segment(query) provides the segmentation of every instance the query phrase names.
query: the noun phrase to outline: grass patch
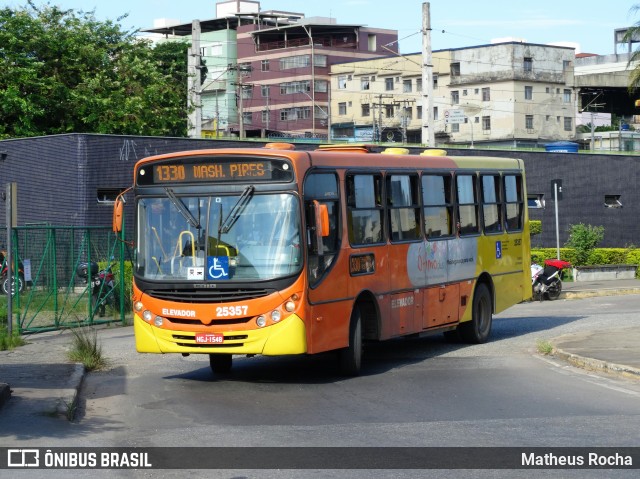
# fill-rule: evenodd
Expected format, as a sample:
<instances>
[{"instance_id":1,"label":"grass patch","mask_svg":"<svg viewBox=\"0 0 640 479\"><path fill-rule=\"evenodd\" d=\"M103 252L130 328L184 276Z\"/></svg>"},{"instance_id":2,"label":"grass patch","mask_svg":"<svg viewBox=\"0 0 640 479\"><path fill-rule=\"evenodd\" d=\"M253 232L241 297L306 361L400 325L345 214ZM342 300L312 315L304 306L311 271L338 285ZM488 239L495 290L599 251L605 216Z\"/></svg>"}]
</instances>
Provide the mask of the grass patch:
<instances>
[{"instance_id":1,"label":"grass patch","mask_svg":"<svg viewBox=\"0 0 640 479\"><path fill-rule=\"evenodd\" d=\"M552 344L548 341L544 340L538 340L537 343L537 349L540 354L547 355L551 355L553 352L554 348Z\"/></svg>"},{"instance_id":2,"label":"grass patch","mask_svg":"<svg viewBox=\"0 0 640 479\"><path fill-rule=\"evenodd\" d=\"M5 325L1 325L0 328L0 350L10 350L23 345L27 343L25 341L15 328L10 335Z\"/></svg>"},{"instance_id":3,"label":"grass patch","mask_svg":"<svg viewBox=\"0 0 640 479\"><path fill-rule=\"evenodd\" d=\"M102 346L98 343L97 332L94 328L79 327L72 330L73 336L72 349L68 352L68 356L71 361L82 363L87 371L102 369L108 364L102 353Z\"/></svg>"}]
</instances>

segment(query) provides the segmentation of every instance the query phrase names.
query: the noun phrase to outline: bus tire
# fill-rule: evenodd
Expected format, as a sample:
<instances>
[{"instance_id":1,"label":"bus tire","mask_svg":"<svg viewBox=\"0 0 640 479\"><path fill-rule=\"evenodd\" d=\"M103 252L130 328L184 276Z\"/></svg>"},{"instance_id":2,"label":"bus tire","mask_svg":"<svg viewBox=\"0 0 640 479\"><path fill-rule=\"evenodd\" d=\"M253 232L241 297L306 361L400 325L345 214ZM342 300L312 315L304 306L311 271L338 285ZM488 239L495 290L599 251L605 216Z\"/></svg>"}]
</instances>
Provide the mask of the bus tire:
<instances>
[{"instance_id":1,"label":"bus tire","mask_svg":"<svg viewBox=\"0 0 640 479\"><path fill-rule=\"evenodd\" d=\"M231 371L232 363L232 354L209 354L210 364L211 369L214 374L227 374Z\"/></svg>"},{"instance_id":2,"label":"bus tire","mask_svg":"<svg viewBox=\"0 0 640 479\"><path fill-rule=\"evenodd\" d=\"M479 283L476 287L473 300L472 309L472 320L464 323L461 323L458 328L460 335L465 342L473 344L479 344L484 343L488 340L491 329L492 321L492 304L491 295L489 289L485 283Z\"/></svg>"},{"instance_id":3,"label":"bus tire","mask_svg":"<svg viewBox=\"0 0 640 479\"><path fill-rule=\"evenodd\" d=\"M362 322L360 309L356 306L353 311L350 322L349 335L349 347L339 350L339 369L341 374L348 376L356 376L360 373L362 356Z\"/></svg>"}]
</instances>

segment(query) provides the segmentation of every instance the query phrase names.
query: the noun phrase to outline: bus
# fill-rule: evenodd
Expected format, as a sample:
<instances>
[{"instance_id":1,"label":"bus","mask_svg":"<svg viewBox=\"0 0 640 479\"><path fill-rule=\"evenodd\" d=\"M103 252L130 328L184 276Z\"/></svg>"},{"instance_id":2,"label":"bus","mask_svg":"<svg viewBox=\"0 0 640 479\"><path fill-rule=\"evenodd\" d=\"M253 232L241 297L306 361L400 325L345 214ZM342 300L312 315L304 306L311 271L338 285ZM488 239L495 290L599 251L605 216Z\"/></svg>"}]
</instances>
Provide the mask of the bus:
<instances>
[{"instance_id":1,"label":"bus","mask_svg":"<svg viewBox=\"0 0 640 479\"><path fill-rule=\"evenodd\" d=\"M233 356L316 354L335 350L336 364L343 375L359 375L364 342L438 333L470 343L485 343L489 338L494 314L530 298L530 243L523 160L487 157L450 157L442 150L417 154L398 148L375 153L366 145L329 145L308 152L286 143L269 143L263 147L207 149L164 154L143 159L135 164L133 191L135 210L133 285L134 332L137 351L147 353L207 354L214 374L229 373ZM116 200L113 230L121 231L123 197Z\"/></svg>"}]
</instances>

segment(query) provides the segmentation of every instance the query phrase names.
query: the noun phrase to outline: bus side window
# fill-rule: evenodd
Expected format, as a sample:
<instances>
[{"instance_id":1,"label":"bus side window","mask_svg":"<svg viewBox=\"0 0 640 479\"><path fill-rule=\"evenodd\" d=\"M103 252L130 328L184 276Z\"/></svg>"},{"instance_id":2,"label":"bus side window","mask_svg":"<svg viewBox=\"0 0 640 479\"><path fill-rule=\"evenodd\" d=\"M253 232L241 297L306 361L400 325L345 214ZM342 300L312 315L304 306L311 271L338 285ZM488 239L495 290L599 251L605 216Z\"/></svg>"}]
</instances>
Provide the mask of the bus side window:
<instances>
[{"instance_id":1,"label":"bus side window","mask_svg":"<svg viewBox=\"0 0 640 479\"><path fill-rule=\"evenodd\" d=\"M339 249L339 206L338 184L336 175L332 173L312 173L305 179L304 188L304 197L305 217L307 230L308 260L309 277L312 286L318 283L331 266ZM329 221L329 235L322 237L320 244L316 244L316 237L314 229L316 222L315 215L314 200L326 206L328 211Z\"/></svg>"},{"instance_id":2,"label":"bus side window","mask_svg":"<svg viewBox=\"0 0 640 479\"><path fill-rule=\"evenodd\" d=\"M523 225L523 206L524 202L522 184L522 177L519 175L504 175L505 211L506 227L507 231L518 231L522 229Z\"/></svg>"},{"instance_id":3,"label":"bus side window","mask_svg":"<svg viewBox=\"0 0 640 479\"><path fill-rule=\"evenodd\" d=\"M476 175L456 175L457 194L458 230L460 235L469 235L479 233L478 210L478 200Z\"/></svg>"},{"instance_id":4,"label":"bus side window","mask_svg":"<svg viewBox=\"0 0 640 479\"><path fill-rule=\"evenodd\" d=\"M484 233L496 233L502 231L502 209L500 204L501 200L499 175L485 174L481 175L482 201Z\"/></svg>"},{"instance_id":5,"label":"bus side window","mask_svg":"<svg viewBox=\"0 0 640 479\"><path fill-rule=\"evenodd\" d=\"M356 245L378 244L384 241L382 190L382 177L378 174L354 174L348 176L346 180L347 208L347 217L349 240L351 244Z\"/></svg>"},{"instance_id":6,"label":"bus side window","mask_svg":"<svg viewBox=\"0 0 640 479\"><path fill-rule=\"evenodd\" d=\"M453 227L452 223L453 213L453 207L451 185L451 175L447 174L439 174L435 175L427 174L423 174L422 179L422 195L424 210L424 227L426 235L428 239L450 236L453 234Z\"/></svg>"}]
</instances>

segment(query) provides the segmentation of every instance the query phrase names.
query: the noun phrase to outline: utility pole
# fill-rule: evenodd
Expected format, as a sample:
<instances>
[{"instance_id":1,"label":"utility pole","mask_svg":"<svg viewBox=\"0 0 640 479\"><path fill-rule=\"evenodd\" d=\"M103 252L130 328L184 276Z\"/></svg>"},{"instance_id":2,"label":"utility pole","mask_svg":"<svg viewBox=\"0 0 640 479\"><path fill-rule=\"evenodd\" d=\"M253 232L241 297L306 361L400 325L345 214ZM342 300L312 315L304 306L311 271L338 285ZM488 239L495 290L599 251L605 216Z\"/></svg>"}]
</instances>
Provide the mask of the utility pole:
<instances>
[{"instance_id":1,"label":"utility pole","mask_svg":"<svg viewBox=\"0 0 640 479\"><path fill-rule=\"evenodd\" d=\"M422 15L423 49L422 54L423 60L422 77L423 85L422 108L423 112L422 129L422 136L421 141L428 146L435 147L435 134L433 122L433 73L431 39L430 10L430 2L424 2L422 6Z\"/></svg>"},{"instance_id":2,"label":"utility pole","mask_svg":"<svg viewBox=\"0 0 640 479\"><path fill-rule=\"evenodd\" d=\"M199 20L192 20L192 42L188 52L188 103L190 111L188 118L188 130L190 138L200 138L202 128L201 124L202 120L201 89L201 59L200 40L201 28Z\"/></svg>"}]
</instances>

